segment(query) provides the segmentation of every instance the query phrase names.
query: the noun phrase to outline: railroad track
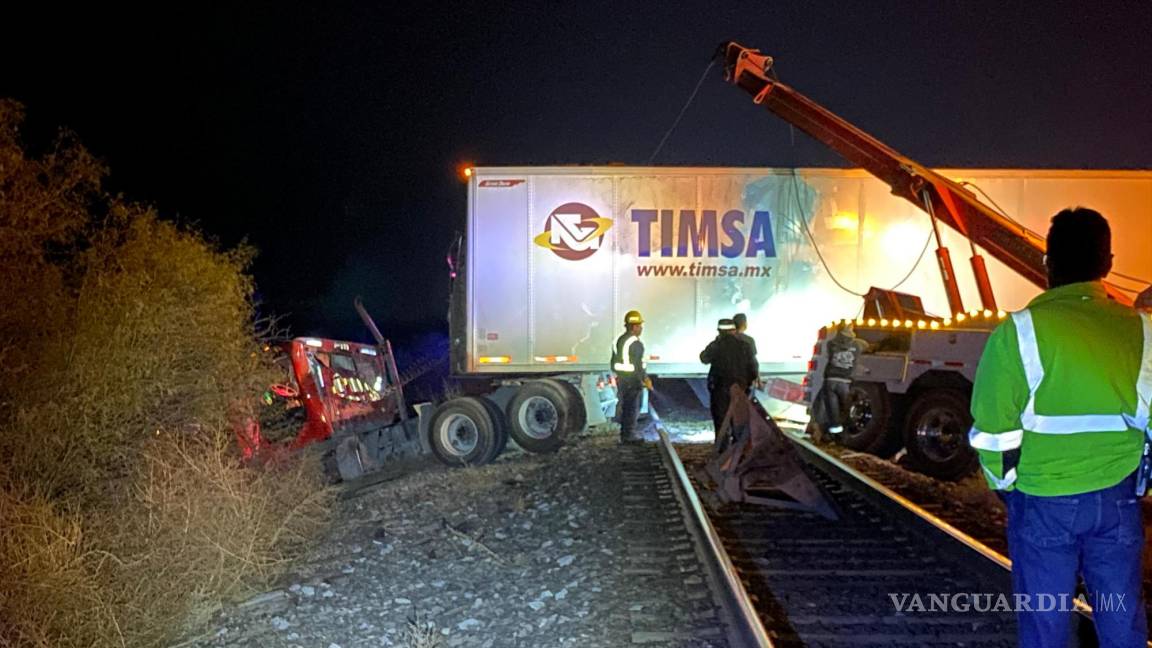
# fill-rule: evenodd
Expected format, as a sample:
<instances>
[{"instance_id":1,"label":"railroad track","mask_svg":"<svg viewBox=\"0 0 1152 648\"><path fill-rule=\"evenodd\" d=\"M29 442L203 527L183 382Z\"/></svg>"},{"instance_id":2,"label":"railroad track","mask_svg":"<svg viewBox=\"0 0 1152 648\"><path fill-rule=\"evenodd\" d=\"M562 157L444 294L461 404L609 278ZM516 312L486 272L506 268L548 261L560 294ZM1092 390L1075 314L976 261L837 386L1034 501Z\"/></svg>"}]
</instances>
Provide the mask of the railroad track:
<instances>
[{"instance_id":1,"label":"railroad track","mask_svg":"<svg viewBox=\"0 0 1152 648\"><path fill-rule=\"evenodd\" d=\"M826 492L841 516L835 522L808 512L739 504L706 507L701 499L710 497L693 476L709 457L710 447L673 445L661 430L660 452L718 607L717 613L728 646L1015 646L1015 615L998 602L1013 601L1008 559L803 440L791 436L811 478ZM1090 621L1077 615L1078 646L1096 646Z\"/></svg>"}]
</instances>

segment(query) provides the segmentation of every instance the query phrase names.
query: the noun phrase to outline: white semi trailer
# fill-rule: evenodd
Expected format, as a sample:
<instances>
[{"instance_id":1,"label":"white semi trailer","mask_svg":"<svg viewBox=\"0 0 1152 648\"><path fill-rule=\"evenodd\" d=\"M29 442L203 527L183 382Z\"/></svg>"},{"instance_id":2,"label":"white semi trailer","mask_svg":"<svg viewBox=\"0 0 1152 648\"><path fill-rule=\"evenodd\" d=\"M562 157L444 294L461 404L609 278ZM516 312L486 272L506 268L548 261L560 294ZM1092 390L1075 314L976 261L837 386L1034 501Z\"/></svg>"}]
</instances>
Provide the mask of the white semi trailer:
<instances>
[{"instance_id":1,"label":"white semi trailer","mask_svg":"<svg viewBox=\"0 0 1152 648\"><path fill-rule=\"evenodd\" d=\"M698 353L715 334L715 321L741 311L749 316L749 333L756 339L762 375L800 381L809 367L818 331L831 320L863 316L860 296L874 286L922 296L926 312L954 315L941 289L939 270L924 251L935 242L932 224L925 212L867 172L855 169L649 168L630 167L489 167L470 170L466 234L451 258L455 275L450 309L451 369L461 394L421 413L422 426L434 453L447 463L482 464L497 456L510 436L528 451L555 451L569 434L611 417L616 397L608 372L610 349L623 328L624 312L639 309L646 321L643 335L649 372L660 377L703 377L708 369L698 362ZM1116 270L1134 276L1152 276L1151 172L1116 172L952 169L938 172L953 181L970 183L1030 228L1043 232L1045 219L1063 206L1085 203L1110 217L1116 236ZM1039 289L993 257L987 267L1002 309L1021 308ZM968 242L959 233L942 230L944 245L967 250ZM962 296L976 303L974 282L958 269ZM983 341L968 348L963 378L978 357ZM939 371L961 370L940 360Z\"/></svg>"}]
</instances>

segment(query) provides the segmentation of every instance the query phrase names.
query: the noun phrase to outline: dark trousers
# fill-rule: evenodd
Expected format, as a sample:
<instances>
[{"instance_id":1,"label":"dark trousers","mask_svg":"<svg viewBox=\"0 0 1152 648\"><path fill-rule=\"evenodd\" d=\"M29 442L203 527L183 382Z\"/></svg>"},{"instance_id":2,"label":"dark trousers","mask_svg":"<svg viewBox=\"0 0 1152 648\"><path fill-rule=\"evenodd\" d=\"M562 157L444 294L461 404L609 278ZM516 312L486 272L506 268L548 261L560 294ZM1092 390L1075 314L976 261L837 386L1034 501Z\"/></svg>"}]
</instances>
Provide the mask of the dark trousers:
<instances>
[{"instance_id":1,"label":"dark trousers","mask_svg":"<svg viewBox=\"0 0 1152 648\"><path fill-rule=\"evenodd\" d=\"M1008 516L1008 536L1014 589L1017 595L1026 594L1030 610L1018 609L1019 647L1067 646L1071 631L1069 609L1076 590L1078 571L1083 577L1088 591L1087 602L1094 607L1094 619L1100 645L1112 648L1145 647L1147 639L1147 625L1142 593L1142 569L1143 528L1140 501L1135 495L1135 478L1134 474L1115 486L1078 495L1043 497L1012 491L1005 494Z\"/></svg>"},{"instance_id":2,"label":"dark trousers","mask_svg":"<svg viewBox=\"0 0 1152 648\"><path fill-rule=\"evenodd\" d=\"M709 384L709 390L710 410L714 426L714 431L719 434L730 405L731 398L728 385L721 386Z\"/></svg>"},{"instance_id":3,"label":"dark trousers","mask_svg":"<svg viewBox=\"0 0 1152 648\"><path fill-rule=\"evenodd\" d=\"M826 431L833 433L843 432L844 418L844 412L847 405L851 383L842 381L825 379L820 392L816 400L814 415L818 424Z\"/></svg>"},{"instance_id":4,"label":"dark trousers","mask_svg":"<svg viewBox=\"0 0 1152 648\"><path fill-rule=\"evenodd\" d=\"M628 378L618 377L618 395L619 403L618 407L621 438L630 438L634 433L638 416L640 398L643 386L640 381Z\"/></svg>"}]
</instances>

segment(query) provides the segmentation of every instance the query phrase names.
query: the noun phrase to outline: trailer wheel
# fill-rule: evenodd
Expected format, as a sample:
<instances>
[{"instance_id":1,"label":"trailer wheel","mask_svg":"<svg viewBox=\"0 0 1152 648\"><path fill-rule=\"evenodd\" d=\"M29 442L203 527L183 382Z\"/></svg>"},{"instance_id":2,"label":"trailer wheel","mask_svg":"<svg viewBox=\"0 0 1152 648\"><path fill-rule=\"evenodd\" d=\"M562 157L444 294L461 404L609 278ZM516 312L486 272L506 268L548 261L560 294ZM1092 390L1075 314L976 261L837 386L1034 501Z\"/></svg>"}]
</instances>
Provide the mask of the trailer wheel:
<instances>
[{"instance_id":1,"label":"trailer wheel","mask_svg":"<svg viewBox=\"0 0 1152 648\"><path fill-rule=\"evenodd\" d=\"M841 444L851 449L881 456L888 456L898 448L899 436L890 432L890 424L892 409L891 399L885 386L879 383L854 381L849 392L844 415L845 424L844 430L838 437Z\"/></svg>"},{"instance_id":2,"label":"trailer wheel","mask_svg":"<svg viewBox=\"0 0 1152 648\"><path fill-rule=\"evenodd\" d=\"M474 397L462 397L449 400L439 406L431 417L429 428L429 443L435 456L443 463L456 466L481 465L488 463L498 454L501 444L497 423L482 399Z\"/></svg>"},{"instance_id":3,"label":"trailer wheel","mask_svg":"<svg viewBox=\"0 0 1152 648\"><path fill-rule=\"evenodd\" d=\"M968 444L967 436L973 422L969 410L969 399L964 393L957 390L940 388L927 391L919 395L910 406L904 427L904 441L910 465L918 471L936 478L946 480L956 480L972 472L976 465L978 457Z\"/></svg>"},{"instance_id":4,"label":"trailer wheel","mask_svg":"<svg viewBox=\"0 0 1152 648\"><path fill-rule=\"evenodd\" d=\"M522 385L508 405L509 433L516 443L529 452L538 453L554 452L560 448L570 430L573 416L567 391L552 380L535 380Z\"/></svg>"},{"instance_id":5,"label":"trailer wheel","mask_svg":"<svg viewBox=\"0 0 1152 648\"><path fill-rule=\"evenodd\" d=\"M509 436L507 419L504 413L497 404L487 397L480 397L479 399L484 405L493 421L498 437L498 443L494 447L492 455L485 463L492 461L502 453L506 448Z\"/></svg>"},{"instance_id":6,"label":"trailer wheel","mask_svg":"<svg viewBox=\"0 0 1152 648\"><path fill-rule=\"evenodd\" d=\"M557 385L567 394L568 400L570 416L568 428L568 434L580 434L587 428L587 413L583 396L578 388L565 380L551 378L546 381Z\"/></svg>"}]
</instances>

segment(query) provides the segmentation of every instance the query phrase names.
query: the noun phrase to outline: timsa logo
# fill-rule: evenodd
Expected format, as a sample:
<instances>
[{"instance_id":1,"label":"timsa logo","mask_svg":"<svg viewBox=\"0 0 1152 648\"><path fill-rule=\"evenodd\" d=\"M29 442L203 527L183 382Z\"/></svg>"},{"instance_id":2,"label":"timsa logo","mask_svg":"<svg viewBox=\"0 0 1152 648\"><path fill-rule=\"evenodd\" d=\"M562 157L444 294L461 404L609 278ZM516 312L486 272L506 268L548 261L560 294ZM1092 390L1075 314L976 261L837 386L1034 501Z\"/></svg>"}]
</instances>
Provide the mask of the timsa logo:
<instances>
[{"instance_id":1,"label":"timsa logo","mask_svg":"<svg viewBox=\"0 0 1152 648\"><path fill-rule=\"evenodd\" d=\"M600 217L594 209L582 203L571 202L557 207L546 219L543 232L534 237L533 241L536 245L550 250L562 259L573 261L578 261L589 257L600 249L605 234L612 225L611 219Z\"/></svg>"}]
</instances>

